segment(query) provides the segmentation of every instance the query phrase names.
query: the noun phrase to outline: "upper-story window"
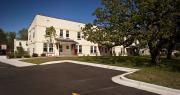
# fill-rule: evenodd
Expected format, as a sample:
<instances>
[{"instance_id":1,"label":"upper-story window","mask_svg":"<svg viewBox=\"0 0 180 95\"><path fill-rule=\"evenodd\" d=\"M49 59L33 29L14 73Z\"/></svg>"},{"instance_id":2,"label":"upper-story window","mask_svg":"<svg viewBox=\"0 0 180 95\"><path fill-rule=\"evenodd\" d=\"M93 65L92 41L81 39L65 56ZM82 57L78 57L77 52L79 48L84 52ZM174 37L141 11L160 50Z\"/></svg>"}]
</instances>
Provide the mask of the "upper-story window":
<instances>
[{"instance_id":1,"label":"upper-story window","mask_svg":"<svg viewBox=\"0 0 180 95\"><path fill-rule=\"evenodd\" d=\"M79 32L77 32L77 39L81 39L81 33Z\"/></svg>"},{"instance_id":2,"label":"upper-story window","mask_svg":"<svg viewBox=\"0 0 180 95\"><path fill-rule=\"evenodd\" d=\"M33 39L35 36L35 32L33 32Z\"/></svg>"},{"instance_id":3,"label":"upper-story window","mask_svg":"<svg viewBox=\"0 0 180 95\"><path fill-rule=\"evenodd\" d=\"M64 30L60 29L60 37L63 37L63 31Z\"/></svg>"},{"instance_id":4,"label":"upper-story window","mask_svg":"<svg viewBox=\"0 0 180 95\"><path fill-rule=\"evenodd\" d=\"M66 30L66 38L69 38L69 30Z\"/></svg>"},{"instance_id":5,"label":"upper-story window","mask_svg":"<svg viewBox=\"0 0 180 95\"><path fill-rule=\"evenodd\" d=\"M29 40L31 40L31 33L29 36Z\"/></svg>"}]
</instances>

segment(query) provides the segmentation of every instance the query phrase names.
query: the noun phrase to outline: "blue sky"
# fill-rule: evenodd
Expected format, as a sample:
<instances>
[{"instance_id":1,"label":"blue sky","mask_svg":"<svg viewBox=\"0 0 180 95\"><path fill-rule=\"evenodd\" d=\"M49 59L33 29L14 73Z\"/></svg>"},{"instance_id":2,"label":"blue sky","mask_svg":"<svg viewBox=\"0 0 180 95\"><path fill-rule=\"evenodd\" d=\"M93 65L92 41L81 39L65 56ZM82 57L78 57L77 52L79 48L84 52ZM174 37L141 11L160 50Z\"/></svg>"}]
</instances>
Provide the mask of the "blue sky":
<instances>
[{"instance_id":1,"label":"blue sky","mask_svg":"<svg viewBox=\"0 0 180 95\"><path fill-rule=\"evenodd\" d=\"M86 23L91 22L93 21L95 17L92 16L92 12L98 7L100 6L100 0L0 0L0 28L4 29L6 31L12 31L16 32L22 28L27 28L31 22L33 18L36 14L41 13L44 15L61 18L70 19Z\"/></svg>"}]
</instances>

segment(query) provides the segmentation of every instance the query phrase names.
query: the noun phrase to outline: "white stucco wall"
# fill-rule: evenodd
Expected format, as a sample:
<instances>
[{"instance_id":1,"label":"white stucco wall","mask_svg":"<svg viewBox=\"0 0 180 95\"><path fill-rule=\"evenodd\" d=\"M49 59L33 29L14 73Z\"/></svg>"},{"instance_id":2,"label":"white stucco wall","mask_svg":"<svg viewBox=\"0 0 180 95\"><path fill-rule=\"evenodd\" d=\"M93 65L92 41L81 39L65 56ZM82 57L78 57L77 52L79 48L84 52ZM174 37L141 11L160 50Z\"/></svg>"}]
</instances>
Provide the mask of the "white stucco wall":
<instances>
[{"instance_id":1,"label":"white stucco wall","mask_svg":"<svg viewBox=\"0 0 180 95\"><path fill-rule=\"evenodd\" d=\"M20 47L20 42L22 47L25 51L28 51L28 45L27 40L20 40L14 39L14 51L17 51L17 47Z\"/></svg>"}]
</instances>

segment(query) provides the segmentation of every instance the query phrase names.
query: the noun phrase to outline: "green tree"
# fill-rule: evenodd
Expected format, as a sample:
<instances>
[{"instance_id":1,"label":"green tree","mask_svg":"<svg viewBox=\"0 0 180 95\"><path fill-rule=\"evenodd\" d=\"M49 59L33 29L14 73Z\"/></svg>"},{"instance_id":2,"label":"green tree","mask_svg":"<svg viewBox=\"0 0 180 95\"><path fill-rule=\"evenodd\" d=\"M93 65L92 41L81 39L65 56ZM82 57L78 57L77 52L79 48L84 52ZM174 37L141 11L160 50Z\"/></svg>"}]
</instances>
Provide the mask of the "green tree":
<instances>
[{"instance_id":1,"label":"green tree","mask_svg":"<svg viewBox=\"0 0 180 95\"><path fill-rule=\"evenodd\" d=\"M0 44L6 44L7 42L6 36L6 32L2 29L0 29Z\"/></svg>"},{"instance_id":2,"label":"green tree","mask_svg":"<svg viewBox=\"0 0 180 95\"><path fill-rule=\"evenodd\" d=\"M48 40L51 42L54 40L52 39L56 37L56 31L54 27L52 25L51 27L47 27L46 29L46 33L45 37L50 39Z\"/></svg>"},{"instance_id":3,"label":"green tree","mask_svg":"<svg viewBox=\"0 0 180 95\"><path fill-rule=\"evenodd\" d=\"M152 59L152 63L157 64L161 63L160 62L160 51L162 50L162 46L167 43L167 40L170 40L172 36L174 33L176 26L176 22L174 17L174 13L178 12L177 8L179 1L180 0L136 0L137 10L137 11L133 16L137 18L138 19L134 22L138 22L139 29L138 33L140 33L137 37L144 42L147 43L150 50L151 57Z\"/></svg>"},{"instance_id":4,"label":"green tree","mask_svg":"<svg viewBox=\"0 0 180 95\"><path fill-rule=\"evenodd\" d=\"M28 38L28 30L26 28L22 28L24 29L19 30L18 35L18 39L25 40L29 39Z\"/></svg>"},{"instance_id":5,"label":"green tree","mask_svg":"<svg viewBox=\"0 0 180 95\"><path fill-rule=\"evenodd\" d=\"M7 38L7 44L9 52L13 52L14 48L14 40L16 37L16 33L14 32L6 32Z\"/></svg>"},{"instance_id":6,"label":"green tree","mask_svg":"<svg viewBox=\"0 0 180 95\"><path fill-rule=\"evenodd\" d=\"M96 16L96 18L93 23L86 24L84 28L82 29L83 31L84 36L83 36L85 39L94 43L98 43L100 45L108 47L109 49L115 46L123 45L125 46L129 46L134 41L133 37L132 37L126 34L130 31L132 31L133 27L134 27L133 24L130 19L131 17L132 8L133 0L102 0L102 6L98 8L94 11L93 16Z\"/></svg>"}]
</instances>

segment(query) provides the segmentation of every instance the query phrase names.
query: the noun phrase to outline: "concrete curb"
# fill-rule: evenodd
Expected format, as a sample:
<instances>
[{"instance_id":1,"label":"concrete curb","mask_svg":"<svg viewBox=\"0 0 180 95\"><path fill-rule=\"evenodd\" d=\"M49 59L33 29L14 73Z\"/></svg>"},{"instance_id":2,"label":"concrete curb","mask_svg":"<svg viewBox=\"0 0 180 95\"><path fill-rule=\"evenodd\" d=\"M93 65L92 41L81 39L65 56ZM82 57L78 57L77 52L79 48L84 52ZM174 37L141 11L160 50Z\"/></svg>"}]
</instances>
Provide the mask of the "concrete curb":
<instances>
[{"instance_id":1,"label":"concrete curb","mask_svg":"<svg viewBox=\"0 0 180 95\"><path fill-rule=\"evenodd\" d=\"M0 58L0 62L5 63L16 67L20 67L33 66L37 64L35 64L29 63L20 61L18 60L22 60L22 58L16 59L8 59L4 56L1 56Z\"/></svg>"},{"instance_id":2,"label":"concrete curb","mask_svg":"<svg viewBox=\"0 0 180 95\"><path fill-rule=\"evenodd\" d=\"M161 86L148 83L143 82L130 79L126 78L125 76L129 74L131 74L139 70L140 69L135 69L122 67L112 66L100 64L91 63L87 62L83 62L68 60L64 60L60 61L53 61L40 64L41 65L54 64L58 63L69 62L77 64L85 65L90 66L103 68L115 70L122 71L124 71L128 73L124 73L124 74L113 77L112 76L112 81L119 84L135 88L151 92L163 95L180 95L180 90L170 88Z\"/></svg>"}]
</instances>

